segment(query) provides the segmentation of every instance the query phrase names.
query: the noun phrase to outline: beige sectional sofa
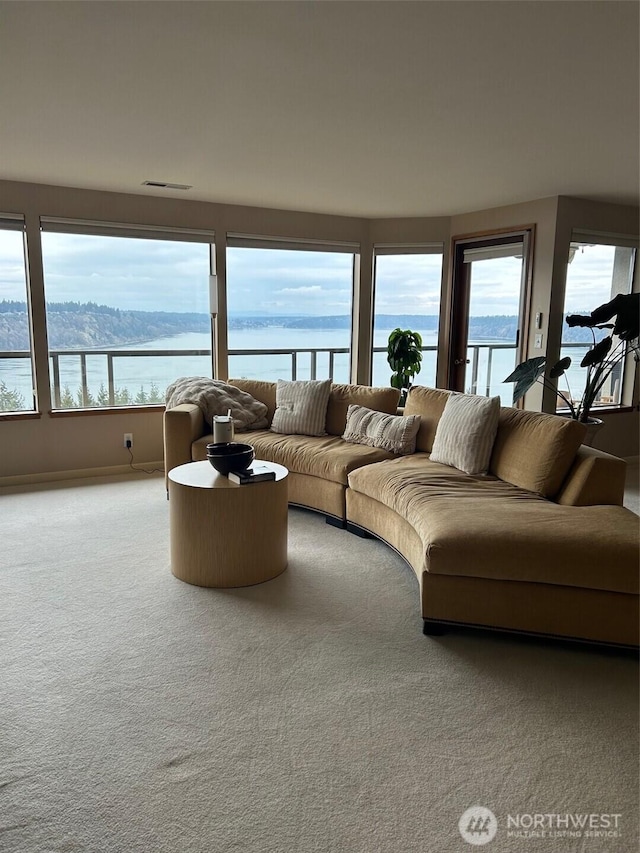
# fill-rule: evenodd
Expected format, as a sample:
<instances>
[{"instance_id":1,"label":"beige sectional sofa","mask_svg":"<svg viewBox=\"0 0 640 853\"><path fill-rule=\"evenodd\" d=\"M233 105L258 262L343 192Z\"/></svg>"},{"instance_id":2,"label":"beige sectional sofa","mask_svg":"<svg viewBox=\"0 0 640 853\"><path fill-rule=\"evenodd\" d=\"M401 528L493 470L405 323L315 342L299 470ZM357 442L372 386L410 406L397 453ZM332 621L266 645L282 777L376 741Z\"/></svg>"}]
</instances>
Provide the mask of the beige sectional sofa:
<instances>
[{"instance_id":1,"label":"beige sectional sofa","mask_svg":"<svg viewBox=\"0 0 640 853\"><path fill-rule=\"evenodd\" d=\"M351 403L391 414L396 413L400 393L396 389L337 384L332 386L326 417L326 436L316 437L278 434L265 429L239 432L237 440L254 445L256 457L285 465L289 470L289 502L320 511L326 515L328 520L344 527L345 513L345 496L348 474L358 467L393 458L393 454L383 450L345 442L340 438L345 428L348 407ZM166 471L187 461L206 460L206 445L213 441L210 425L206 423L198 406L183 404L165 412L164 433ZM276 383L253 380L233 379L229 382L267 405L267 419L271 423L276 405Z\"/></svg>"},{"instance_id":2,"label":"beige sectional sofa","mask_svg":"<svg viewBox=\"0 0 640 853\"><path fill-rule=\"evenodd\" d=\"M626 464L622 460L582 445L584 426L556 416L502 408L488 475L474 477L428 458L449 392L415 386L411 389L404 412L422 416L415 454L398 457L384 450L342 441L349 403L392 414L397 410L397 390L334 384L327 412L327 437L281 435L265 430L242 432L238 438L254 445L258 457L285 464L290 470L289 502L322 511L331 522L363 535L372 534L386 541L409 562L419 581L425 633L440 633L445 625L461 624L627 645L638 644L638 517L622 507ZM206 444L213 439L198 407L184 404L165 412L165 462L167 471L184 462L206 458ZM267 405L269 421L275 409L276 384L249 380L230 381Z\"/></svg>"}]
</instances>

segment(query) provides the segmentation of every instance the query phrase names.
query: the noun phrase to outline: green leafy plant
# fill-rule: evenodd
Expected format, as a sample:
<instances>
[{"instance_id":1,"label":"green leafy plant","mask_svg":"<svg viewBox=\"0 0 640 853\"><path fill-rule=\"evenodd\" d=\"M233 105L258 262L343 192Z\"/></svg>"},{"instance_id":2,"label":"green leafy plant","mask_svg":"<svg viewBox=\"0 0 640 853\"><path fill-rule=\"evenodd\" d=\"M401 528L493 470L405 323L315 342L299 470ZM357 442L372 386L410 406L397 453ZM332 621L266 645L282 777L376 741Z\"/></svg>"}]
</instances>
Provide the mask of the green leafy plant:
<instances>
[{"instance_id":1,"label":"green leafy plant","mask_svg":"<svg viewBox=\"0 0 640 853\"><path fill-rule=\"evenodd\" d=\"M618 294L614 299L592 311L590 315L569 315L566 320L568 326L589 328L593 338L593 346L582 359L580 366L587 369L586 385L581 399L576 402L571 394L566 373L572 362L570 357L564 357L547 371L546 357L535 357L522 362L503 382L515 382L513 398L514 405L537 381L553 390L567 404L572 418L584 423L590 421L592 408L607 380L616 366L624 360L629 352L633 352L636 363L640 360L640 294ZM564 375L567 380L568 395L557 389L554 380ZM609 334L597 342L594 329L610 329Z\"/></svg>"},{"instance_id":2,"label":"green leafy plant","mask_svg":"<svg viewBox=\"0 0 640 853\"><path fill-rule=\"evenodd\" d=\"M15 389L11 389L6 385L4 381L0 381L0 412L15 412L25 410L25 401L23 395Z\"/></svg>"},{"instance_id":3,"label":"green leafy plant","mask_svg":"<svg viewBox=\"0 0 640 853\"><path fill-rule=\"evenodd\" d=\"M422 356L422 338L418 332L396 328L389 335L387 351L387 361L393 373L391 377L391 385L401 391L400 405L403 405L406 398L407 391L414 376L418 374L421 368Z\"/></svg>"}]
</instances>

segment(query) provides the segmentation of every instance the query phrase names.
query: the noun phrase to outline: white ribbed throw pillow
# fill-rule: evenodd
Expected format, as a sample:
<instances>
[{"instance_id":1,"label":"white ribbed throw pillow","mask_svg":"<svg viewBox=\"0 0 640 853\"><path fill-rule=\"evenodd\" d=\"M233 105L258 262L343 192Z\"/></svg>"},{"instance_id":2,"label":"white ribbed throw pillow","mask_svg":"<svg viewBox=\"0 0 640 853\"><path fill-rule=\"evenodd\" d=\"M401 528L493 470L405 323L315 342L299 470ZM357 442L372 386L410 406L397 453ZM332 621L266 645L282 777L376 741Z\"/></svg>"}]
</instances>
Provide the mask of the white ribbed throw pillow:
<instances>
[{"instance_id":1,"label":"white ribbed throw pillow","mask_svg":"<svg viewBox=\"0 0 640 853\"><path fill-rule=\"evenodd\" d=\"M278 380L276 390L276 408L272 421L271 430L277 433L317 436L326 435L325 425L327 408L332 385L331 380L290 381Z\"/></svg>"},{"instance_id":2,"label":"white ribbed throw pillow","mask_svg":"<svg viewBox=\"0 0 640 853\"><path fill-rule=\"evenodd\" d=\"M483 474L487 472L496 435L500 413L500 397L487 398L482 396L458 394L450 394L438 424L430 458L433 461L449 465L469 474Z\"/></svg>"},{"instance_id":3,"label":"white ribbed throw pillow","mask_svg":"<svg viewBox=\"0 0 640 853\"><path fill-rule=\"evenodd\" d=\"M383 449L396 454L407 455L415 452L416 438L421 419L420 415L399 416L387 414L354 404L348 406L347 419L345 431L342 437L345 441Z\"/></svg>"}]
</instances>

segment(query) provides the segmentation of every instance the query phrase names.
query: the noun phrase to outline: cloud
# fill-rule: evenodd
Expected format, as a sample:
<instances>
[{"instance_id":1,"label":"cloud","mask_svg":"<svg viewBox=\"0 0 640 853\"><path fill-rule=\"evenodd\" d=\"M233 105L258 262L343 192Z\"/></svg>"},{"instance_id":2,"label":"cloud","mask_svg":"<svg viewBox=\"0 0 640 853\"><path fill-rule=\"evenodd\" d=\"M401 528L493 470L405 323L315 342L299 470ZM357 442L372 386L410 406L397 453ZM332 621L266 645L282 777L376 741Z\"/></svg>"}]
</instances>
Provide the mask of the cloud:
<instances>
[{"instance_id":1,"label":"cloud","mask_svg":"<svg viewBox=\"0 0 640 853\"><path fill-rule=\"evenodd\" d=\"M204 244L112 237L46 233L42 237L46 297L48 301L91 301L127 310L169 311L186 312L192 311L207 312L208 302L209 246Z\"/></svg>"},{"instance_id":2,"label":"cloud","mask_svg":"<svg viewBox=\"0 0 640 853\"><path fill-rule=\"evenodd\" d=\"M439 314L442 267L442 255L438 253L430 254L381 255L376 260L375 301L375 314L391 314L404 313L427 314Z\"/></svg>"},{"instance_id":3,"label":"cloud","mask_svg":"<svg viewBox=\"0 0 640 853\"><path fill-rule=\"evenodd\" d=\"M0 299L26 301L26 281L24 261L24 247L22 233L15 231L0 231Z\"/></svg>"},{"instance_id":4,"label":"cloud","mask_svg":"<svg viewBox=\"0 0 640 853\"><path fill-rule=\"evenodd\" d=\"M191 311L208 312L209 247L205 244L44 232L42 236L46 299L50 301L90 301L130 310ZM233 248L229 250L227 269L228 306L230 313L270 313L297 314L350 313L354 259L347 253ZM380 255L376 260L375 314L411 313L432 314L439 313L442 267L442 254ZM579 249L568 269L565 314L588 311L610 298L614 248L597 244ZM517 314L518 306L521 262L516 259L477 262L473 267L472 314ZM22 233L0 230L0 298L24 300L26 294Z\"/></svg>"},{"instance_id":5,"label":"cloud","mask_svg":"<svg viewBox=\"0 0 640 853\"><path fill-rule=\"evenodd\" d=\"M323 292L323 288L318 285L314 285L310 286L304 286L288 288L284 288L274 291L274 293L279 294L304 294L319 293Z\"/></svg>"},{"instance_id":6,"label":"cloud","mask_svg":"<svg viewBox=\"0 0 640 853\"><path fill-rule=\"evenodd\" d=\"M580 247L568 267L564 313L588 313L599 305L607 302L611 298L615 251L614 247L602 245Z\"/></svg>"}]
</instances>

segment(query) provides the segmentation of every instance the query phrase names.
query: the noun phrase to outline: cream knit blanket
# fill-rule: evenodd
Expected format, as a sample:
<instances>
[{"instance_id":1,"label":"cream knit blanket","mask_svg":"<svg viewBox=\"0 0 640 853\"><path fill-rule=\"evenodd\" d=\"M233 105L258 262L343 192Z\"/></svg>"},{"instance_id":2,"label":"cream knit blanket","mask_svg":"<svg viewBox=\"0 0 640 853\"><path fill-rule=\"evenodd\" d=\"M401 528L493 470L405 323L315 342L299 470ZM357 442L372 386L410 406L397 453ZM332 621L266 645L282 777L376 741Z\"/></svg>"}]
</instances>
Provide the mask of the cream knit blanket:
<instances>
[{"instance_id":1,"label":"cream knit blanket","mask_svg":"<svg viewBox=\"0 0 640 853\"><path fill-rule=\"evenodd\" d=\"M203 377L182 377L170 384L166 391L166 409L185 403L195 404L201 409L205 419L211 427L213 415L226 415L230 408L235 428L237 432L249 429L259 429L268 427L267 406L239 388L219 380Z\"/></svg>"}]
</instances>

